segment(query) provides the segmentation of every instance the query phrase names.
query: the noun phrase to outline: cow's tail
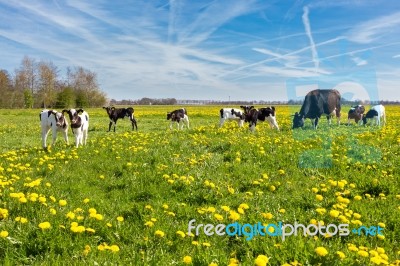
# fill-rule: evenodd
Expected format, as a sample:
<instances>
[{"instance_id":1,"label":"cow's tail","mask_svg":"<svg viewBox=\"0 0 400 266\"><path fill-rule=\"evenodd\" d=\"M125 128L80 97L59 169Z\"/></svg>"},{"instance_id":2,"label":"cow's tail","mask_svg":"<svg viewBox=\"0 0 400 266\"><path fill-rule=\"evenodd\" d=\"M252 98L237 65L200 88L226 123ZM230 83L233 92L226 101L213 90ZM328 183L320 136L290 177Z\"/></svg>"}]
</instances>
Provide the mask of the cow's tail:
<instances>
[{"instance_id":1,"label":"cow's tail","mask_svg":"<svg viewBox=\"0 0 400 266\"><path fill-rule=\"evenodd\" d=\"M222 109L220 109L220 117L223 118L223 116L224 110Z\"/></svg>"},{"instance_id":2,"label":"cow's tail","mask_svg":"<svg viewBox=\"0 0 400 266\"><path fill-rule=\"evenodd\" d=\"M187 110L185 108L181 108L184 110L184 114L187 115L188 115Z\"/></svg>"}]
</instances>

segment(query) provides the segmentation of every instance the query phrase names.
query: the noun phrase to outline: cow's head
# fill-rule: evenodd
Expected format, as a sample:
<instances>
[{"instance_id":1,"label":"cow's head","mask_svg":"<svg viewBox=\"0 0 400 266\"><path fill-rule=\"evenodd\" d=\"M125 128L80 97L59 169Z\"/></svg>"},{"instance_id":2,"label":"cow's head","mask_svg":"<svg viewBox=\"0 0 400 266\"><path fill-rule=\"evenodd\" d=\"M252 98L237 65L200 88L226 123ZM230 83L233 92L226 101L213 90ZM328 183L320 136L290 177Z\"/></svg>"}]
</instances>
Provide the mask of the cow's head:
<instances>
[{"instance_id":1,"label":"cow's head","mask_svg":"<svg viewBox=\"0 0 400 266\"><path fill-rule=\"evenodd\" d=\"M62 113L68 113L71 123L72 124L76 124L78 122L79 118L78 114L84 111L83 109L77 109L79 110L73 109L69 109L71 110L63 110Z\"/></svg>"},{"instance_id":2,"label":"cow's head","mask_svg":"<svg viewBox=\"0 0 400 266\"><path fill-rule=\"evenodd\" d=\"M170 120L172 118L173 114L172 112L167 112L167 120Z\"/></svg>"},{"instance_id":3,"label":"cow's head","mask_svg":"<svg viewBox=\"0 0 400 266\"><path fill-rule=\"evenodd\" d=\"M108 115L111 115L112 113L115 109L115 107L111 107L110 106L106 107L103 107L103 109L105 109Z\"/></svg>"},{"instance_id":4,"label":"cow's head","mask_svg":"<svg viewBox=\"0 0 400 266\"><path fill-rule=\"evenodd\" d=\"M293 118L293 127L292 127L293 129L297 128L305 126L304 125L304 116L299 114L300 113L296 112Z\"/></svg>"},{"instance_id":5,"label":"cow's head","mask_svg":"<svg viewBox=\"0 0 400 266\"><path fill-rule=\"evenodd\" d=\"M242 120L246 119L245 118L245 116L243 112L239 111L235 111L235 109L231 109L231 115L234 116L235 116L241 119Z\"/></svg>"},{"instance_id":6,"label":"cow's head","mask_svg":"<svg viewBox=\"0 0 400 266\"><path fill-rule=\"evenodd\" d=\"M251 109L254 109L254 106L250 106L246 105L244 106L240 106L240 109L241 107L244 111L245 116Z\"/></svg>"},{"instance_id":7,"label":"cow's head","mask_svg":"<svg viewBox=\"0 0 400 266\"><path fill-rule=\"evenodd\" d=\"M377 111L372 109L370 110L364 115L362 119L363 123L363 125L366 125L367 123L367 119L374 118L372 117L377 117L379 115Z\"/></svg>"},{"instance_id":8,"label":"cow's head","mask_svg":"<svg viewBox=\"0 0 400 266\"><path fill-rule=\"evenodd\" d=\"M65 117L63 114L63 113L58 112L54 110L50 110L49 112L49 116L52 115L54 115L56 122L56 126L62 128L64 128L66 126L66 122Z\"/></svg>"}]
</instances>

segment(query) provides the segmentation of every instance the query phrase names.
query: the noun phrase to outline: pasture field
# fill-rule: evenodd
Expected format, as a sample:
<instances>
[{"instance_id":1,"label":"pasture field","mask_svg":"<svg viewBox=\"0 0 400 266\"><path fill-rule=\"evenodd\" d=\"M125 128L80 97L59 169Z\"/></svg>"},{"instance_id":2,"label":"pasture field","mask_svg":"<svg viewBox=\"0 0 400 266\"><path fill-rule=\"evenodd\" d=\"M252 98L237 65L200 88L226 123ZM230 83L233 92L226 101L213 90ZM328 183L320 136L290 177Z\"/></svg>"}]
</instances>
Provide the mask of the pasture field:
<instances>
[{"instance_id":1,"label":"pasture field","mask_svg":"<svg viewBox=\"0 0 400 266\"><path fill-rule=\"evenodd\" d=\"M87 146L75 148L73 135L69 129L70 146L65 145L60 133L57 143L46 152L41 147L39 110L0 110L0 264L7 265L273 265L400 265L400 184L399 180L400 106L387 106L387 124L381 128L372 127L346 126L348 106L343 107L341 125L328 126L325 118L321 118L318 130L313 131L309 120L304 130L291 130L291 115L301 107L277 106L277 119L281 131L271 130L267 125L259 124L255 133L249 132L248 127L238 128L236 123L228 123L222 128L218 128L220 106L187 106L192 129L180 131L169 129L165 113L176 108L169 106L135 106L139 132L132 132L128 119L118 121L117 132L107 132L109 119L103 109L87 109L90 116L89 139ZM383 228L383 233L375 236L351 233L347 236L331 235L305 236L301 233L287 237L284 241L278 236L255 236L249 241L246 236L208 236L201 230L200 235L188 235L188 222L193 219L197 221L193 224L269 224L288 223L315 224L349 224L349 229L376 226ZM51 144L51 132L47 142Z\"/></svg>"}]
</instances>

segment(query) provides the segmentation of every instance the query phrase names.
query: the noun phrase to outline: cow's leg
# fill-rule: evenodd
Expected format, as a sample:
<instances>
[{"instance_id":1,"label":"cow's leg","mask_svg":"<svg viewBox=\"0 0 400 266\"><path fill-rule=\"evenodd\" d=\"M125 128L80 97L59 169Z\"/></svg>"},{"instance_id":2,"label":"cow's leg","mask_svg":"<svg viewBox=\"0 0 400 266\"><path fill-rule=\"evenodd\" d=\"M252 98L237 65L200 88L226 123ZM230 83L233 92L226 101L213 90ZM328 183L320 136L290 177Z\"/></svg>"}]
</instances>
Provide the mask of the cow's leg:
<instances>
[{"instance_id":1,"label":"cow's leg","mask_svg":"<svg viewBox=\"0 0 400 266\"><path fill-rule=\"evenodd\" d=\"M186 122L187 129L190 129L189 123L189 119L186 115L185 123Z\"/></svg>"},{"instance_id":2,"label":"cow's leg","mask_svg":"<svg viewBox=\"0 0 400 266\"><path fill-rule=\"evenodd\" d=\"M350 124L350 118L348 118L347 126L351 125ZM356 122L357 122L357 121L356 120Z\"/></svg>"},{"instance_id":3,"label":"cow's leg","mask_svg":"<svg viewBox=\"0 0 400 266\"><path fill-rule=\"evenodd\" d=\"M68 135L68 131L67 130L63 130L65 131L62 131L64 138L65 141L68 146L69 144Z\"/></svg>"},{"instance_id":4,"label":"cow's leg","mask_svg":"<svg viewBox=\"0 0 400 266\"><path fill-rule=\"evenodd\" d=\"M273 124L273 125L279 132L279 127L275 117L272 118Z\"/></svg>"},{"instance_id":5,"label":"cow's leg","mask_svg":"<svg viewBox=\"0 0 400 266\"><path fill-rule=\"evenodd\" d=\"M239 119L238 122L238 127L242 127L243 125L244 120Z\"/></svg>"},{"instance_id":6,"label":"cow's leg","mask_svg":"<svg viewBox=\"0 0 400 266\"><path fill-rule=\"evenodd\" d=\"M315 130L315 119L311 119L313 118L310 119L313 127Z\"/></svg>"},{"instance_id":7,"label":"cow's leg","mask_svg":"<svg viewBox=\"0 0 400 266\"><path fill-rule=\"evenodd\" d=\"M136 131L138 130L137 127L137 122L133 115L131 116L132 130L134 130L136 126Z\"/></svg>"},{"instance_id":8,"label":"cow's leg","mask_svg":"<svg viewBox=\"0 0 400 266\"><path fill-rule=\"evenodd\" d=\"M116 130L116 122L118 121L114 121L114 133Z\"/></svg>"},{"instance_id":9,"label":"cow's leg","mask_svg":"<svg viewBox=\"0 0 400 266\"><path fill-rule=\"evenodd\" d=\"M225 119L224 118L220 118L220 122L219 127L222 127L225 121Z\"/></svg>"},{"instance_id":10,"label":"cow's leg","mask_svg":"<svg viewBox=\"0 0 400 266\"><path fill-rule=\"evenodd\" d=\"M327 117L326 115L328 122L328 124L331 125L331 117L329 114Z\"/></svg>"},{"instance_id":11,"label":"cow's leg","mask_svg":"<svg viewBox=\"0 0 400 266\"><path fill-rule=\"evenodd\" d=\"M85 129L83 132L83 141L84 145L86 145L88 136L88 129Z\"/></svg>"},{"instance_id":12,"label":"cow's leg","mask_svg":"<svg viewBox=\"0 0 400 266\"><path fill-rule=\"evenodd\" d=\"M43 128L42 131L42 146L45 150L47 147L47 137L50 130L50 128Z\"/></svg>"},{"instance_id":13,"label":"cow's leg","mask_svg":"<svg viewBox=\"0 0 400 266\"><path fill-rule=\"evenodd\" d=\"M316 117L314 123L314 129L317 129L319 118L320 117Z\"/></svg>"},{"instance_id":14,"label":"cow's leg","mask_svg":"<svg viewBox=\"0 0 400 266\"><path fill-rule=\"evenodd\" d=\"M53 147L56 141L57 135L57 129L58 128L54 127L52 129L52 145Z\"/></svg>"},{"instance_id":15,"label":"cow's leg","mask_svg":"<svg viewBox=\"0 0 400 266\"><path fill-rule=\"evenodd\" d=\"M113 123L113 121L110 121L109 126L109 128L108 133L111 129L111 127Z\"/></svg>"}]
</instances>

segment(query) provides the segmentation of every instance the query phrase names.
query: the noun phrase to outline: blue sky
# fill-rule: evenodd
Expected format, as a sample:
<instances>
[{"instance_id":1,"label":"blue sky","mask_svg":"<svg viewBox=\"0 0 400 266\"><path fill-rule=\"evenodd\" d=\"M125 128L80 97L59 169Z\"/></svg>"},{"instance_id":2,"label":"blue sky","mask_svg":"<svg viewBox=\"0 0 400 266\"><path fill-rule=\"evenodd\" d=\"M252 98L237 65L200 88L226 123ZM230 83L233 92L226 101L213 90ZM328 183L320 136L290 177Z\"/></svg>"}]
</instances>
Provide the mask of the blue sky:
<instances>
[{"instance_id":1,"label":"blue sky","mask_svg":"<svg viewBox=\"0 0 400 266\"><path fill-rule=\"evenodd\" d=\"M122 1L96 0L91 1L71 0L22 0L18 1L0 0L0 68L12 73L20 64L25 55L38 60L51 61L59 67L61 77L68 66L81 66L97 73L101 89L106 92L109 98L120 99L159 98L237 100L285 100L289 98L302 97L308 91L315 88L337 88L349 99L368 99L372 98L400 100L400 1L394 0L279 1L253 0L216 0L212 1L192 0L126 0Z\"/></svg>"}]
</instances>

